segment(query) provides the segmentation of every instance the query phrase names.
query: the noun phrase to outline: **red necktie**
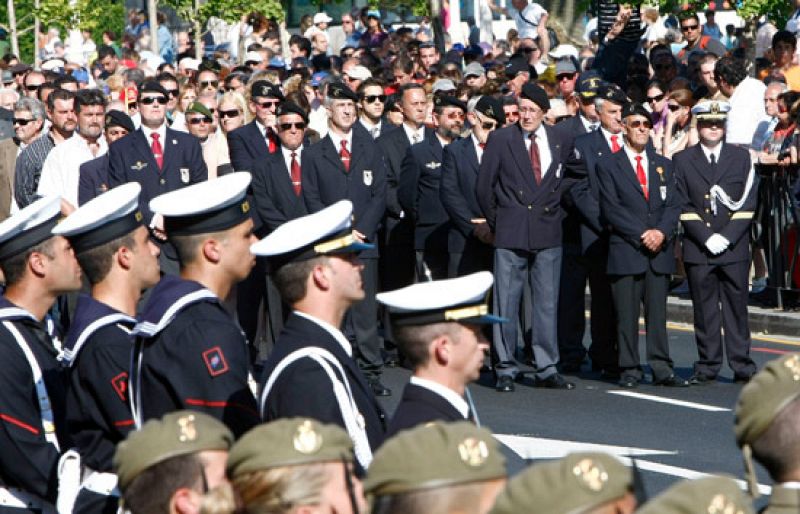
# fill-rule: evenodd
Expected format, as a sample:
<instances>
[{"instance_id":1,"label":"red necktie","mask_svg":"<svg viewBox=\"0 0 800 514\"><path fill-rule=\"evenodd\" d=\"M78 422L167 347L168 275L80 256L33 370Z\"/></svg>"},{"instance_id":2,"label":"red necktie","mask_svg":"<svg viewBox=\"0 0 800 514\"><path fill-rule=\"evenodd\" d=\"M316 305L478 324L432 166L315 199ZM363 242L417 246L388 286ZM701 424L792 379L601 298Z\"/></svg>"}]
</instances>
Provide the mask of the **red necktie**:
<instances>
[{"instance_id":1,"label":"red necktie","mask_svg":"<svg viewBox=\"0 0 800 514\"><path fill-rule=\"evenodd\" d=\"M266 131L266 136L268 145L268 149L269 153L275 153L277 149L277 144L275 136L271 129L267 128Z\"/></svg>"},{"instance_id":2,"label":"red necktie","mask_svg":"<svg viewBox=\"0 0 800 514\"><path fill-rule=\"evenodd\" d=\"M542 180L541 163L540 156L538 146L536 142L536 135L532 133L530 136L531 141L530 146L530 157L533 169L535 181L538 186Z\"/></svg>"},{"instance_id":3,"label":"red necktie","mask_svg":"<svg viewBox=\"0 0 800 514\"><path fill-rule=\"evenodd\" d=\"M612 144L611 147L612 153L614 153L618 152L621 148L621 147L618 142L618 136L616 135L612 135L610 139Z\"/></svg>"},{"instance_id":4,"label":"red necktie","mask_svg":"<svg viewBox=\"0 0 800 514\"><path fill-rule=\"evenodd\" d=\"M294 191L297 196L300 196L301 192L301 167L296 158L296 152L291 152L291 180L293 185Z\"/></svg>"},{"instance_id":5,"label":"red necktie","mask_svg":"<svg viewBox=\"0 0 800 514\"><path fill-rule=\"evenodd\" d=\"M159 140L160 136L157 132L151 133L152 140L151 149L153 153L156 162L159 168L159 170L163 169L163 149L161 144Z\"/></svg>"},{"instance_id":6,"label":"red necktie","mask_svg":"<svg viewBox=\"0 0 800 514\"><path fill-rule=\"evenodd\" d=\"M479 148L483 150L484 148L485 150L486 143L479 143Z\"/></svg>"},{"instance_id":7,"label":"red necktie","mask_svg":"<svg viewBox=\"0 0 800 514\"><path fill-rule=\"evenodd\" d=\"M649 191L648 191L646 174L642 164L642 156L636 156L635 158L637 162L636 170L637 178L641 186L646 200L649 200Z\"/></svg>"},{"instance_id":8,"label":"red necktie","mask_svg":"<svg viewBox=\"0 0 800 514\"><path fill-rule=\"evenodd\" d=\"M347 148L347 141L343 139L341 141L341 148L339 154L345 169L345 171L349 173L350 169L350 165L351 153Z\"/></svg>"}]
</instances>

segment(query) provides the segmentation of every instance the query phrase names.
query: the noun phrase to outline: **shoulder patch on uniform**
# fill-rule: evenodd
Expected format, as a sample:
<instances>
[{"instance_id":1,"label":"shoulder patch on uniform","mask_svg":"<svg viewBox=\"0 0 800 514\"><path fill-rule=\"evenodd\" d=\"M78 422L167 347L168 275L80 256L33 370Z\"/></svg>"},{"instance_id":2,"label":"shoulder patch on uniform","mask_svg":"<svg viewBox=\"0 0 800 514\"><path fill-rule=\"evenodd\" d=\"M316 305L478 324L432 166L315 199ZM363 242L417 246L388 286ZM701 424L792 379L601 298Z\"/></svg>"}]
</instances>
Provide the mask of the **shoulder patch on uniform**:
<instances>
[{"instance_id":1,"label":"shoulder patch on uniform","mask_svg":"<svg viewBox=\"0 0 800 514\"><path fill-rule=\"evenodd\" d=\"M127 398L128 372L122 372L117 375L111 379L111 384L113 388L123 403L127 403Z\"/></svg>"},{"instance_id":2,"label":"shoulder patch on uniform","mask_svg":"<svg viewBox=\"0 0 800 514\"><path fill-rule=\"evenodd\" d=\"M226 373L229 369L223 353L219 345L203 352L202 355L210 375L213 377Z\"/></svg>"}]
</instances>

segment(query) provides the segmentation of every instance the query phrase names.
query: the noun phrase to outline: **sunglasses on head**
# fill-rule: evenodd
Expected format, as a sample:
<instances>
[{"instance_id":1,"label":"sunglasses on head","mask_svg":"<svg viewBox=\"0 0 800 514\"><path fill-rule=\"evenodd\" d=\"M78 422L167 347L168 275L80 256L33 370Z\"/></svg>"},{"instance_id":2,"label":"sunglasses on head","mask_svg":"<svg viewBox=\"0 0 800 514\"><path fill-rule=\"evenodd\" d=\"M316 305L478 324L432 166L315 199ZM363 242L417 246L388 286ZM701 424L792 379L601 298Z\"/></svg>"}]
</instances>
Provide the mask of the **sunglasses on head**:
<instances>
[{"instance_id":1,"label":"sunglasses on head","mask_svg":"<svg viewBox=\"0 0 800 514\"><path fill-rule=\"evenodd\" d=\"M218 109L217 111L220 118L234 118L240 115L239 109L225 110Z\"/></svg>"},{"instance_id":2,"label":"sunglasses on head","mask_svg":"<svg viewBox=\"0 0 800 514\"><path fill-rule=\"evenodd\" d=\"M669 110L674 112L680 109L681 107L680 105L670 104L668 104L668 108Z\"/></svg>"},{"instance_id":3,"label":"sunglasses on head","mask_svg":"<svg viewBox=\"0 0 800 514\"><path fill-rule=\"evenodd\" d=\"M628 126L635 129L643 126L648 129L652 128L652 124L650 121L644 120L633 120L628 122Z\"/></svg>"},{"instance_id":4,"label":"sunglasses on head","mask_svg":"<svg viewBox=\"0 0 800 514\"><path fill-rule=\"evenodd\" d=\"M294 128L300 130L304 130L306 126L305 122L289 122L285 123L278 124L279 129L282 131L286 131L290 130Z\"/></svg>"},{"instance_id":5,"label":"sunglasses on head","mask_svg":"<svg viewBox=\"0 0 800 514\"><path fill-rule=\"evenodd\" d=\"M161 105L165 105L168 103L168 99L163 96L152 96L139 99L139 103L146 105L151 105L157 102Z\"/></svg>"},{"instance_id":6,"label":"sunglasses on head","mask_svg":"<svg viewBox=\"0 0 800 514\"><path fill-rule=\"evenodd\" d=\"M33 119L28 119L14 118L13 121L13 125L18 125L25 126L30 123L34 121Z\"/></svg>"},{"instance_id":7,"label":"sunglasses on head","mask_svg":"<svg viewBox=\"0 0 800 514\"><path fill-rule=\"evenodd\" d=\"M204 117L195 117L187 119L187 122L192 125L197 125L201 123L211 124L212 123L212 119L206 116L202 116Z\"/></svg>"},{"instance_id":8,"label":"sunglasses on head","mask_svg":"<svg viewBox=\"0 0 800 514\"><path fill-rule=\"evenodd\" d=\"M657 102L661 101L664 97L665 96L663 93L658 95L650 97L650 96L647 97L647 101L650 102Z\"/></svg>"},{"instance_id":9,"label":"sunglasses on head","mask_svg":"<svg viewBox=\"0 0 800 514\"><path fill-rule=\"evenodd\" d=\"M385 95L367 95L362 98L368 103L373 103L377 101L381 103L385 103L387 96Z\"/></svg>"}]
</instances>

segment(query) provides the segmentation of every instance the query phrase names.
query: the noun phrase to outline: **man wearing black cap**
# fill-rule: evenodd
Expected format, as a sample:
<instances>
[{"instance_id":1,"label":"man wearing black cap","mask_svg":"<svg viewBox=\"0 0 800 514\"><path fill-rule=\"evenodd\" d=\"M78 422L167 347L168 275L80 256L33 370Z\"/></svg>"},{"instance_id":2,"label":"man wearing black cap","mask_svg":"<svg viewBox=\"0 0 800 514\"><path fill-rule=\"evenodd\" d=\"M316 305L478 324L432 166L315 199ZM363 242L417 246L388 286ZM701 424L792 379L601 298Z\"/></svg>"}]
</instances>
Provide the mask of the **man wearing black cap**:
<instances>
[{"instance_id":1,"label":"man wearing black cap","mask_svg":"<svg viewBox=\"0 0 800 514\"><path fill-rule=\"evenodd\" d=\"M405 213L412 218L415 228L414 240L416 256L416 267L417 281L446 278L448 273L448 262L447 235L450 228L449 217L439 197L443 148L458 138L462 128L466 111L466 105L455 97L444 93L434 94L434 110L433 117L436 128L436 136L411 146L404 159L398 193L398 199Z\"/></svg>"},{"instance_id":2,"label":"man wearing black cap","mask_svg":"<svg viewBox=\"0 0 800 514\"><path fill-rule=\"evenodd\" d=\"M518 97L521 95L522 87L531 79L536 77L535 72L531 73L532 68L523 56L514 56L506 63L504 72L507 82L506 84L508 91Z\"/></svg>"},{"instance_id":3,"label":"man wearing black cap","mask_svg":"<svg viewBox=\"0 0 800 514\"><path fill-rule=\"evenodd\" d=\"M109 161L108 152L99 157L81 164L79 172L78 205L82 205L100 194L109 190L109 182L108 173ZM121 111L115 110L109 110L105 116L105 137L109 145L136 130L134 124L128 115Z\"/></svg>"},{"instance_id":4,"label":"man wearing black cap","mask_svg":"<svg viewBox=\"0 0 800 514\"><path fill-rule=\"evenodd\" d=\"M495 238L494 270L497 278L494 289L495 313L508 319L517 319L524 281L529 281L533 295L533 320L532 345L537 367L536 386L571 390L575 385L563 379L556 369L559 359L556 324L562 249L562 195L572 182L564 178L563 165L570 149L557 130L542 123L545 113L550 107L546 92L534 83L527 83L522 88L519 103L520 119L518 124L497 130L490 135L481 165L476 187L478 201ZM514 391L514 379L520 374L515 355L518 337L516 323L507 323L502 327L494 327L494 347L498 362L496 366L498 392Z\"/></svg>"},{"instance_id":5,"label":"man wearing black cap","mask_svg":"<svg viewBox=\"0 0 800 514\"><path fill-rule=\"evenodd\" d=\"M229 152L233 169L237 171L253 171L256 162L268 153L278 152L279 140L274 128L275 122L275 113L278 105L284 98L278 86L264 80L257 80L251 87L250 109L255 114L255 118L252 122L229 133L228 138Z\"/></svg>"},{"instance_id":6,"label":"man wearing black cap","mask_svg":"<svg viewBox=\"0 0 800 514\"><path fill-rule=\"evenodd\" d=\"M150 81L144 83L139 90L138 103L141 120L140 128L112 144L109 149L109 186L112 187L129 182L138 182L142 187L140 205L147 224L162 231L163 227L148 206L149 201L159 195L207 180L208 174L199 141L191 135L170 129L166 123L166 106L169 100L169 94L158 82Z\"/></svg>"},{"instance_id":7,"label":"man wearing black cap","mask_svg":"<svg viewBox=\"0 0 800 514\"><path fill-rule=\"evenodd\" d=\"M58 493L57 469L61 450L70 447L65 419L65 382L57 352L47 328L47 313L59 295L78 290L81 286L80 269L68 241L51 233L60 218L60 197L40 199L0 224L0 265L6 281L5 295L0 298L0 350L4 356L0 382L3 393L0 397L0 449L0 492L4 506L15 507L21 512L53 512Z\"/></svg>"},{"instance_id":8,"label":"man wearing black cap","mask_svg":"<svg viewBox=\"0 0 800 514\"><path fill-rule=\"evenodd\" d=\"M639 324L640 304L645 303L647 360L653 372L653 383L673 387L686 387L688 382L674 373L669 351L666 327L666 299L670 276L675 266L673 247L681 206L680 194L677 190L671 161L656 154L649 142L649 135L652 125L650 115L641 104L628 104L622 112L624 141L623 149L597 163L600 214L609 230L609 248L607 270L610 279L617 321L617 337L619 349L620 386L634 389L643 378L639 355Z\"/></svg>"},{"instance_id":9,"label":"man wearing black cap","mask_svg":"<svg viewBox=\"0 0 800 514\"><path fill-rule=\"evenodd\" d=\"M592 131L596 129L599 125L599 120L595 106L595 100L598 90L603 82L599 75L594 71L589 71L581 74L578 79L575 91L578 102L578 113L558 123L557 126L565 137L572 139Z\"/></svg>"},{"instance_id":10,"label":"man wearing black cap","mask_svg":"<svg viewBox=\"0 0 800 514\"><path fill-rule=\"evenodd\" d=\"M597 166L600 161L619 151L623 144L621 112L628 99L617 86L604 84L592 96L593 109L599 116L599 127L574 139L574 148L566 167L582 178L570 191L567 197L569 207L565 227L564 257L559 298L559 343L562 371L579 371L586 352L583 346L585 323L585 287L588 279L591 290L591 346L589 351L593 369L613 378L617 377L618 361L613 305L609 280L606 271L608 252L608 232L600 214Z\"/></svg>"},{"instance_id":11,"label":"man wearing black cap","mask_svg":"<svg viewBox=\"0 0 800 514\"><path fill-rule=\"evenodd\" d=\"M366 131L352 129L357 120L357 95L345 85L338 83L330 83L325 104L328 115L329 134L303 155L302 172L303 179L302 190L304 199L309 212L314 212L345 198L352 202L354 219L352 233L360 242L376 242L377 230L384 213L386 202L386 169L382 153ZM377 271L378 250L374 248L362 253L360 257L364 263L363 278L366 298L354 304L345 321L345 333L354 344L356 359L377 395L388 395L392 393L379 381L383 364L376 324L377 318L377 305L375 301L378 280Z\"/></svg>"},{"instance_id":12,"label":"man wearing black cap","mask_svg":"<svg viewBox=\"0 0 800 514\"><path fill-rule=\"evenodd\" d=\"M479 169L487 139L494 130L504 125L505 117L500 101L490 96L486 95L478 98L467 115L472 129L469 136L455 141L444 148L442 158L440 196L441 203L448 214L451 224L448 236L448 277L452 278L479 271L491 271L493 261L492 232L485 219L477 200L476 185Z\"/></svg>"}]
</instances>

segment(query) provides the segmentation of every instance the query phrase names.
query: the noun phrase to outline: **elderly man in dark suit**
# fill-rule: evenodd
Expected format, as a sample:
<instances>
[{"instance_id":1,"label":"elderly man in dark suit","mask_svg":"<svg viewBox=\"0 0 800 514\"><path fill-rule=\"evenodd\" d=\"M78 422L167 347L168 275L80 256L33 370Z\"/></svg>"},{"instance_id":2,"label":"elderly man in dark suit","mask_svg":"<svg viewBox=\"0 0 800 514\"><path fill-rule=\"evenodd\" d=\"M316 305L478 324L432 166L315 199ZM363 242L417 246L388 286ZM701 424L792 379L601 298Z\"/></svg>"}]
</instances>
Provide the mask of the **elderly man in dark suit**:
<instances>
[{"instance_id":1,"label":"elderly man in dark suit","mask_svg":"<svg viewBox=\"0 0 800 514\"><path fill-rule=\"evenodd\" d=\"M578 79L575 91L577 97L579 101L578 106L578 113L565 119L556 125L565 137L572 140L595 130L599 127L600 122L595 105L595 100L598 90L603 82L598 73L594 69L581 74Z\"/></svg>"},{"instance_id":2,"label":"elderly man in dark suit","mask_svg":"<svg viewBox=\"0 0 800 514\"><path fill-rule=\"evenodd\" d=\"M377 239L377 232L386 207L386 169L382 153L366 130L357 130L353 128L357 120L356 103L359 97L345 85L333 82L328 88L325 106L328 112L329 131L327 136L309 148L303 156L302 169L302 193L309 212L314 213L345 198L353 203L352 236L359 241L371 243ZM375 394L379 396L388 396L392 392L380 382L383 362L377 328L377 304L375 300L378 284L377 247L363 252L360 257L365 266L362 275L366 297L352 306L345 321L344 332L354 345L356 361L364 372Z\"/></svg>"},{"instance_id":3,"label":"elderly man in dark suit","mask_svg":"<svg viewBox=\"0 0 800 514\"><path fill-rule=\"evenodd\" d=\"M252 171L256 163L269 153L275 153L279 147L279 138L274 129L275 119L275 114L278 104L284 99L279 87L267 81L257 80L251 87L250 110L255 113L255 118L252 122L229 133L228 138L229 153L234 171Z\"/></svg>"},{"instance_id":4,"label":"elderly man in dark suit","mask_svg":"<svg viewBox=\"0 0 800 514\"><path fill-rule=\"evenodd\" d=\"M495 313L507 319L516 319L525 280L530 282L533 298L533 323L532 346L536 363L536 386L571 390L575 386L563 378L556 369L559 359L556 324L562 249L562 195L572 182L565 179L563 167L569 148L556 130L542 123L549 101L544 89L532 83L526 83L520 92L520 123L494 131L488 139L477 182L478 201L495 236L495 284L494 291ZM514 391L514 379L520 374L515 355L517 340L517 326L514 322L495 327L493 343L498 362L495 367L498 379L496 389L502 392Z\"/></svg>"},{"instance_id":5,"label":"elderly man in dark suit","mask_svg":"<svg viewBox=\"0 0 800 514\"><path fill-rule=\"evenodd\" d=\"M603 85L593 97L600 120L599 128L575 138L573 152L567 165L568 169L583 178L570 191L566 199L569 213L565 225L565 243L559 302L559 345L563 371L579 371L586 352L583 345L585 326L585 287L588 279L591 290L591 346L589 352L594 370L609 378L619 379L613 304L610 285L606 271L608 248L608 234L605 223L600 216L597 170L598 163L621 150L623 142L621 112L628 99L616 85Z\"/></svg>"},{"instance_id":6,"label":"elderly man in dark suit","mask_svg":"<svg viewBox=\"0 0 800 514\"><path fill-rule=\"evenodd\" d=\"M501 101L487 95L479 98L467 115L472 127L471 133L468 137L455 141L444 148L441 171L440 200L450 218L451 226L448 236L448 277L452 278L479 271L491 271L494 253L492 232L485 219L477 200L476 187L480 163L489 134L506 123Z\"/></svg>"},{"instance_id":7,"label":"elderly man in dark suit","mask_svg":"<svg viewBox=\"0 0 800 514\"><path fill-rule=\"evenodd\" d=\"M416 254L416 271L418 280L447 278L448 268L448 247L449 217L440 200L440 191L443 148L458 138L463 124L467 106L455 97L442 93L434 95L434 118L436 126L436 136L411 146L404 159L398 194L398 198L404 212L414 221L414 246Z\"/></svg>"},{"instance_id":8,"label":"elderly man in dark suit","mask_svg":"<svg viewBox=\"0 0 800 514\"><path fill-rule=\"evenodd\" d=\"M108 153L84 163L79 168L78 204L81 205L109 190L109 181L108 174L109 160ZM105 136L109 145L136 130L130 117L121 111L111 110L106 113L105 120Z\"/></svg>"},{"instance_id":9,"label":"elderly man in dark suit","mask_svg":"<svg viewBox=\"0 0 800 514\"><path fill-rule=\"evenodd\" d=\"M699 357L694 366L694 373L690 380L693 385L703 385L713 382L722 367L723 341L729 365L737 382L747 382L756 371L756 366L750 355L751 342L747 314L749 266L751 261L749 235L757 199L756 179L747 150L724 143L725 127L729 105L725 102L706 101L692 108L697 120L700 143L675 155L674 162L678 188L685 202L680 218L684 228L683 251L694 311L694 325Z\"/></svg>"},{"instance_id":10,"label":"elderly man in dark suit","mask_svg":"<svg viewBox=\"0 0 800 514\"><path fill-rule=\"evenodd\" d=\"M623 111L624 148L597 165L601 216L608 224L610 233L607 271L610 276L612 291L617 317L617 333L619 348L620 386L627 388L636 388L643 377L639 356L639 324L640 304L644 302L645 310L647 361L651 368L655 384L674 387L688 386L688 382L674 373L669 351L666 324L666 299L670 276L675 267L673 246L681 205L680 194L677 189L671 161L656 154L648 142L652 122L649 114L641 104L628 104Z\"/></svg>"}]
</instances>

